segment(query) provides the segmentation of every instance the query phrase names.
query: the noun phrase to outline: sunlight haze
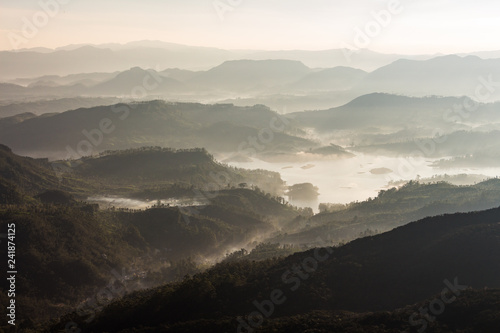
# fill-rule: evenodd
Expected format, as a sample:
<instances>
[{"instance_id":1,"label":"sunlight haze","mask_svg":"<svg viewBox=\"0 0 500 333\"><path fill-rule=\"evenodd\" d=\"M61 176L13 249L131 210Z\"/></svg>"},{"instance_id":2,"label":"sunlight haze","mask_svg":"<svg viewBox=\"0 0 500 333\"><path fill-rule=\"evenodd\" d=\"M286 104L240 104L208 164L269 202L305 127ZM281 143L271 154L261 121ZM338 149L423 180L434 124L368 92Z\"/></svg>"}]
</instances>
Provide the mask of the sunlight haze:
<instances>
[{"instance_id":1,"label":"sunlight haze","mask_svg":"<svg viewBox=\"0 0 500 333\"><path fill-rule=\"evenodd\" d=\"M496 37L500 27L500 4L488 0L474 1L411 1L407 0L393 1L368 0L342 1L315 0L311 1L283 0L274 1L256 0L227 1L223 0L155 1L151 0L141 1L80 1L74 0L61 5L58 11L36 35L17 48L45 47L54 48L70 44L103 44L112 40L116 43L125 43L138 40L158 40L188 45L214 47L226 49L251 49L264 50L297 49L310 50L335 49L347 45L355 47L356 28L364 29L369 22L374 20L372 14L387 9L389 3L394 2L402 9L400 13L391 16L389 25L381 30L366 48L383 53L418 54L453 53L500 49L500 40ZM21 36L25 18L31 21L34 15L42 9L38 1L10 2L3 0L1 4L0 21L1 38L0 49L7 50L15 48L9 40L8 34L17 34Z\"/></svg>"}]
</instances>

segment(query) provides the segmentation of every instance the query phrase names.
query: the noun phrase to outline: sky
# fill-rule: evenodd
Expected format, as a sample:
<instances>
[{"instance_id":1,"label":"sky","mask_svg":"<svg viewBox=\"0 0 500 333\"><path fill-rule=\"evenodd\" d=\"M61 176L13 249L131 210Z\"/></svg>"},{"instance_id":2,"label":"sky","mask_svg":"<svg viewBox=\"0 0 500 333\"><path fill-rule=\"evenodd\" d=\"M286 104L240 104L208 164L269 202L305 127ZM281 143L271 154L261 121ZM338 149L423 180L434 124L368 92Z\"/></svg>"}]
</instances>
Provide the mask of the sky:
<instances>
[{"instance_id":1,"label":"sky","mask_svg":"<svg viewBox=\"0 0 500 333\"><path fill-rule=\"evenodd\" d=\"M214 47L226 49L252 49L267 50L296 49L311 50L334 49L343 47L355 49L365 48L384 53L413 54L456 53L491 50L500 50L500 2L494 0L284 0L59 0L0 0L0 50L7 50L40 47L54 48L66 45L88 43L92 44L119 43L141 40L158 40L188 45Z\"/></svg>"}]
</instances>

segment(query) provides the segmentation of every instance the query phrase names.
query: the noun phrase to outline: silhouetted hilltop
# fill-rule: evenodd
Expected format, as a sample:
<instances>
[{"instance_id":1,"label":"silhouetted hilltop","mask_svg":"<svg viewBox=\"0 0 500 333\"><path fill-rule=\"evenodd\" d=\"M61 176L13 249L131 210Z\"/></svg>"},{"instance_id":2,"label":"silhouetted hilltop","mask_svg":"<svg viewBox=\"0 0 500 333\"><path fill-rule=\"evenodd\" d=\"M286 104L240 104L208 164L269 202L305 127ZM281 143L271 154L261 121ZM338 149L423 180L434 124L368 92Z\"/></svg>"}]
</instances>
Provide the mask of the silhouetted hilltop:
<instances>
[{"instance_id":1,"label":"silhouetted hilltop","mask_svg":"<svg viewBox=\"0 0 500 333\"><path fill-rule=\"evenodd\" d=\"M363 312L395 309L427 299L431 299L445 288L455 293L457 302L449 306L451 310L433 325L448 325L450 316L457 316L467 303L467 299L474 300L483 312L490 301L499 298L495 292L463 292L467 288L500 288L498 278L500 267L496 259L500 251L500 241L496 235L500 232L498 222L500 208L481 212L447 215L424 219L381 235L360 239L338 248L328 248L297 253L284 259L259 262L243 261L219 264L205 273L198 274L176 285L169 285L130 296L109 306L99 317L86 328L91 332L105 331L114 332L124 332L133 328L140 332L152 328L197 327L201 320L228 328L228 322L236 328L241 321L235 321L238 315L248 323L248 315L254 311L267 311L253 304L264 304L274 290L279 290L283 301L273 305L272 318L264 319L265 325L285 323L279 318L303 315L315 310L329 311L344 310ZM409 317L416 307L409 307L402 313L397 309L399 321L397 327L409 328ZM363 317L374 319L380 325L390 319L373 314ZM456 327L473 327L482 323L467 323L460 321ZM487 327L498 321L496 317L483 323ZM360 322L367 324L366 318Z\"/></svg>"}]
</instances>

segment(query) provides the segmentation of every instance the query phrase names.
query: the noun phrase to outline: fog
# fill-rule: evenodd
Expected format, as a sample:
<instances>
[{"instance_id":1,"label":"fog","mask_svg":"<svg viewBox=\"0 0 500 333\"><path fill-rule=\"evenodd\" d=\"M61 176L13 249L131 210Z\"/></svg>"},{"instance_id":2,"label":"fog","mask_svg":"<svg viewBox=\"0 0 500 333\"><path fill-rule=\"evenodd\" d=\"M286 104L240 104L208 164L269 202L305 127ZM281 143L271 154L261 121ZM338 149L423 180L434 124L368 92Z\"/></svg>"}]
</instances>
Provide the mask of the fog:
<instances>
[{"instance_id":1,"label":"fog","mask_svg":"<svg viewBox=\"0 0 500 333\"><path fill-rule=\"evenodd\" d=\"M497 332L500 321L500 206L500 60L498 6L491 1L354 1L154 1L86 1L40 0L3 2L0 13L0 153L0 224L8 243L8 280L1 288L0 306L7 310L0 332L201 332L352 332L424 331Z\"/></svg>"},{"instance_id":2,"label":"fog","mask_svg":"<svg viewBox=\"0 0 500 333\"><path fill-rule=\"evenodd\" d=\"M377 156L361 154L349 159L335 160L318 160L307 163L270 163L254 159L248 163L228 163L231 165L244 168L260 168L279 172L288 185L309 182L319 188L319 195L317 200L312 202L295 201L291 199L290 203L299 207L311 207L317 213L319 203L348 203L356 201L363 201L371 197L376 197L379 191L393 186L388 182L403 180L416 180L420 178L429 178L435 175L441 175L445 173L449 175L472 174L479 174L489 177L494 177L500 174L500 167L494 168L450 168L445 170L433 168L431 164L438 159L421 158L402 158ZM393 171L383 174L376 174L378 168L386 168Z\"/></svg>"},{"instance_id":3,"label":"fog","mask_svg":"<svg viewBox=\"0 0 500 333\"><path fill-rule=\"evenodd\" d=\"M86 199L87 202L92 203L97 203L102 208L116 208L139 209L145 209L150 208L158 204L168 206L178 206L180 207L206 204L207 202L201 198L194 199L188 198L175 198L155 200L149 200L151 201L132 199L123 197L113 196L91 196Z\"/></svg>"}]
</instances>

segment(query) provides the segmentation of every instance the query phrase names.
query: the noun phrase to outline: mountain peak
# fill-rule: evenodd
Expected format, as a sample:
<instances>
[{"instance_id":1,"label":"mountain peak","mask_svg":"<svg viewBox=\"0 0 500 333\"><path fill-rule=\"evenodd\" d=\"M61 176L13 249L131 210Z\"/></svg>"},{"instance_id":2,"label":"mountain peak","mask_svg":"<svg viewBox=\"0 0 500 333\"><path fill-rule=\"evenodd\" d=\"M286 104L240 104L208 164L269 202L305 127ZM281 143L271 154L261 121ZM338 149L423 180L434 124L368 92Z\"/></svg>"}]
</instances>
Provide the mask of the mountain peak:
<instances>
[{"instance_id":1,"label":"mountain peak","mask_svg":"<svg viewBox=\"0 0 500 333\"><path fill-rule=\"evenodd\" d=\"M390 104L390 105L407 103L412 97L397 95L386 93L382 93L376 92L378 93L374 93L363 95L354 99L350 102L344 106L359 107L381 106L385 105Z\"/></svg>"},{"instance_id":2,"label":"mountain peak","mask_svg":"<svg viewBox=\"0 0 500 333\"><path fill-rule=\"evenodd\" d=\"M12 151L8 146L1 144L0 145L0 151L2 151L8 153L12 153Z\"/></svg>"}]
</instances>

